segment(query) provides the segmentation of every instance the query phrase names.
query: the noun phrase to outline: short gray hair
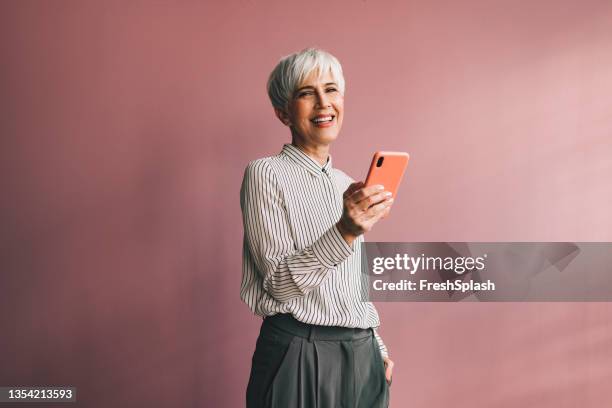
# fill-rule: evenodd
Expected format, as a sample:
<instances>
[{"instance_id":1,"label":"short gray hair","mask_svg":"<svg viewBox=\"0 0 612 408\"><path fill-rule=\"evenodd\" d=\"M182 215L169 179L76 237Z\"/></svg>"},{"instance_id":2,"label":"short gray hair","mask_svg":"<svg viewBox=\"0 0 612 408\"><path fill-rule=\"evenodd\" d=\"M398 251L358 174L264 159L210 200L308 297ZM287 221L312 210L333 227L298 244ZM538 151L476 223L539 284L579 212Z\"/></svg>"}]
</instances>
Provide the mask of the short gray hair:
<instances>
[{"instance_id":1,"label":"short gray hair","mask_svg":"<svg viewBox=\"0 0 612 408\"><path fill-rule=\"evenodd\" d=\"M344 95L345 87L345 83L341 65L337 59L331 54L323 50L315 48L308 48L284 57L280 61L271 73L268 80L267 87L268 94L273 106L282 110L285 110L294 93L302 82L314 71L318 72L319 78L330 71L339 88L339 91Z\"/></svg>"}]
</instances>

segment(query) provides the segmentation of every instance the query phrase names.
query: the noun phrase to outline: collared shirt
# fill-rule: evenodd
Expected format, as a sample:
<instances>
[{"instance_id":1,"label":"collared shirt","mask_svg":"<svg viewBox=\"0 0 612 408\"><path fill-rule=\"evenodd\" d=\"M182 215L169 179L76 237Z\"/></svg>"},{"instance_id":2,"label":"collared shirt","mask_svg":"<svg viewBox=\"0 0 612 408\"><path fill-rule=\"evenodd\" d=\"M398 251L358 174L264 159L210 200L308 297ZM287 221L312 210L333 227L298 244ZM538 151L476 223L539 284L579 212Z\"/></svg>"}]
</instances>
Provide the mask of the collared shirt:
<instances>
[{"instance_id":1,"label":"collared shirt","mask_svg":"<svg viewBox=\"0 0 612 408\"><path fill-rule=\"evenodd\" d=\"M242 280L240 294L243 301L259 316L269 316L279 313L291 313L297 320L310 324L359 328L373 328L382 355L387 357L387 350L376 329L379 325L379 316L373 304L362 300L361 245L364 236L360 236L349 246L336 227L343 210L343 193L353 181L348 175L332 167L331 156L323 167L292 144L285 144L279 155L252 161L246 168L240 194L244 228Z\"/></svg>"}]
</instances>

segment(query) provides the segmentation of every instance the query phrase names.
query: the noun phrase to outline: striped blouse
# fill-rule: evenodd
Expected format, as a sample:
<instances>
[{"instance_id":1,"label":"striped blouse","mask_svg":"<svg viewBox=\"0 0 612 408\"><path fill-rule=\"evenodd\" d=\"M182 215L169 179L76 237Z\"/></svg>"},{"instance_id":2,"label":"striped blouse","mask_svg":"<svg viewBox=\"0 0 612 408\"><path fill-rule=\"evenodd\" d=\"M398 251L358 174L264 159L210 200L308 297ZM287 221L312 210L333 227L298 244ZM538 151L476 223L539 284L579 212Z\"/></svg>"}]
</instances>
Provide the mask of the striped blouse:
<instances>
[{"instance_id":1,"label":"striped blouse","mask_svg":"<svg viewBox=\"0 0 612 408\"><path fill-rule=\"evenodd\" d=\"M240 194L244 228L242 279L240 293L241 298L257 316L269 316L279 313L291 313L297 320L310 324L359 328L373 328L382 355L387 357L387 350L376 329L379 325L379 317L373 303L361 301L361 236L349 247L335 225L342 215L343 205L343 193L353 180L343 172L332 167L331 156L323 167L292 144L285 144L279 155L252 161L246 168Z\"/></svg>"}]
</instances>

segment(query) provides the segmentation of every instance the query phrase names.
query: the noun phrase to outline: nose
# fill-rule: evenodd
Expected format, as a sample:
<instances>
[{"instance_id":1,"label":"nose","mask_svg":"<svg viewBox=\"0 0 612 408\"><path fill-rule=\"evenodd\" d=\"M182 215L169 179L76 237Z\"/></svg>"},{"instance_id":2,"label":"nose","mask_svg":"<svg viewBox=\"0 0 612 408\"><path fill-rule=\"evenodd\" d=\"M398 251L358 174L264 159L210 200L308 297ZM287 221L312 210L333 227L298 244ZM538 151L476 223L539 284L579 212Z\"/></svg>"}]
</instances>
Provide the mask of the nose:
<instances>
[{"instance_id":1,"label":"nose","mask_svg":"<svg viewBox=\"0 0 612 408\"><path fill-rule=\"evenodd\" d=\"M325 91L326 90L318 90L317 93L317 99L318 105L322 108L326 108L331 106L328 96Z\"/></svg>"}]
</instances>

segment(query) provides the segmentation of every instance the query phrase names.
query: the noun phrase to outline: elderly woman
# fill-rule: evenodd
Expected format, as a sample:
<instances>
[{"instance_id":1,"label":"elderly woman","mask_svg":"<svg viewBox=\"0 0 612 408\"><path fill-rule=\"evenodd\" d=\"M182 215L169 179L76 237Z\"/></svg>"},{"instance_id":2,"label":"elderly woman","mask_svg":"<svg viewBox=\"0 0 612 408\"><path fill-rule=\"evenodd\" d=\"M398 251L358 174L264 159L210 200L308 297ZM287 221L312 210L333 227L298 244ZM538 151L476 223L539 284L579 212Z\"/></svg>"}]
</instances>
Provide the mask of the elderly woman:
<instances>
[{"instance_id":1,"label":"elderly woman","mask_svg":"<svg viewBox=\"0 0 612 408\"><path fill-rule=\"evenodd\" d=\"M244 226L243 271L241 297L254 313L264 318L256 345L247 391L247 407L269 407L370 408L387 407L393 364L377 331L379 317L374 305L361 299L361 250L362 234L369 231L390 209L393 199L383 186L364 186L331 165L330 146L338 137L343 122L345 85L341 66L334 56L320 49L307 49L283 58L271 73L267 90L276 115L291 131L291 144L285 144L278 155L255 160L247 165L241 190L241 204Z\"/></svg>"}]
</instances>

